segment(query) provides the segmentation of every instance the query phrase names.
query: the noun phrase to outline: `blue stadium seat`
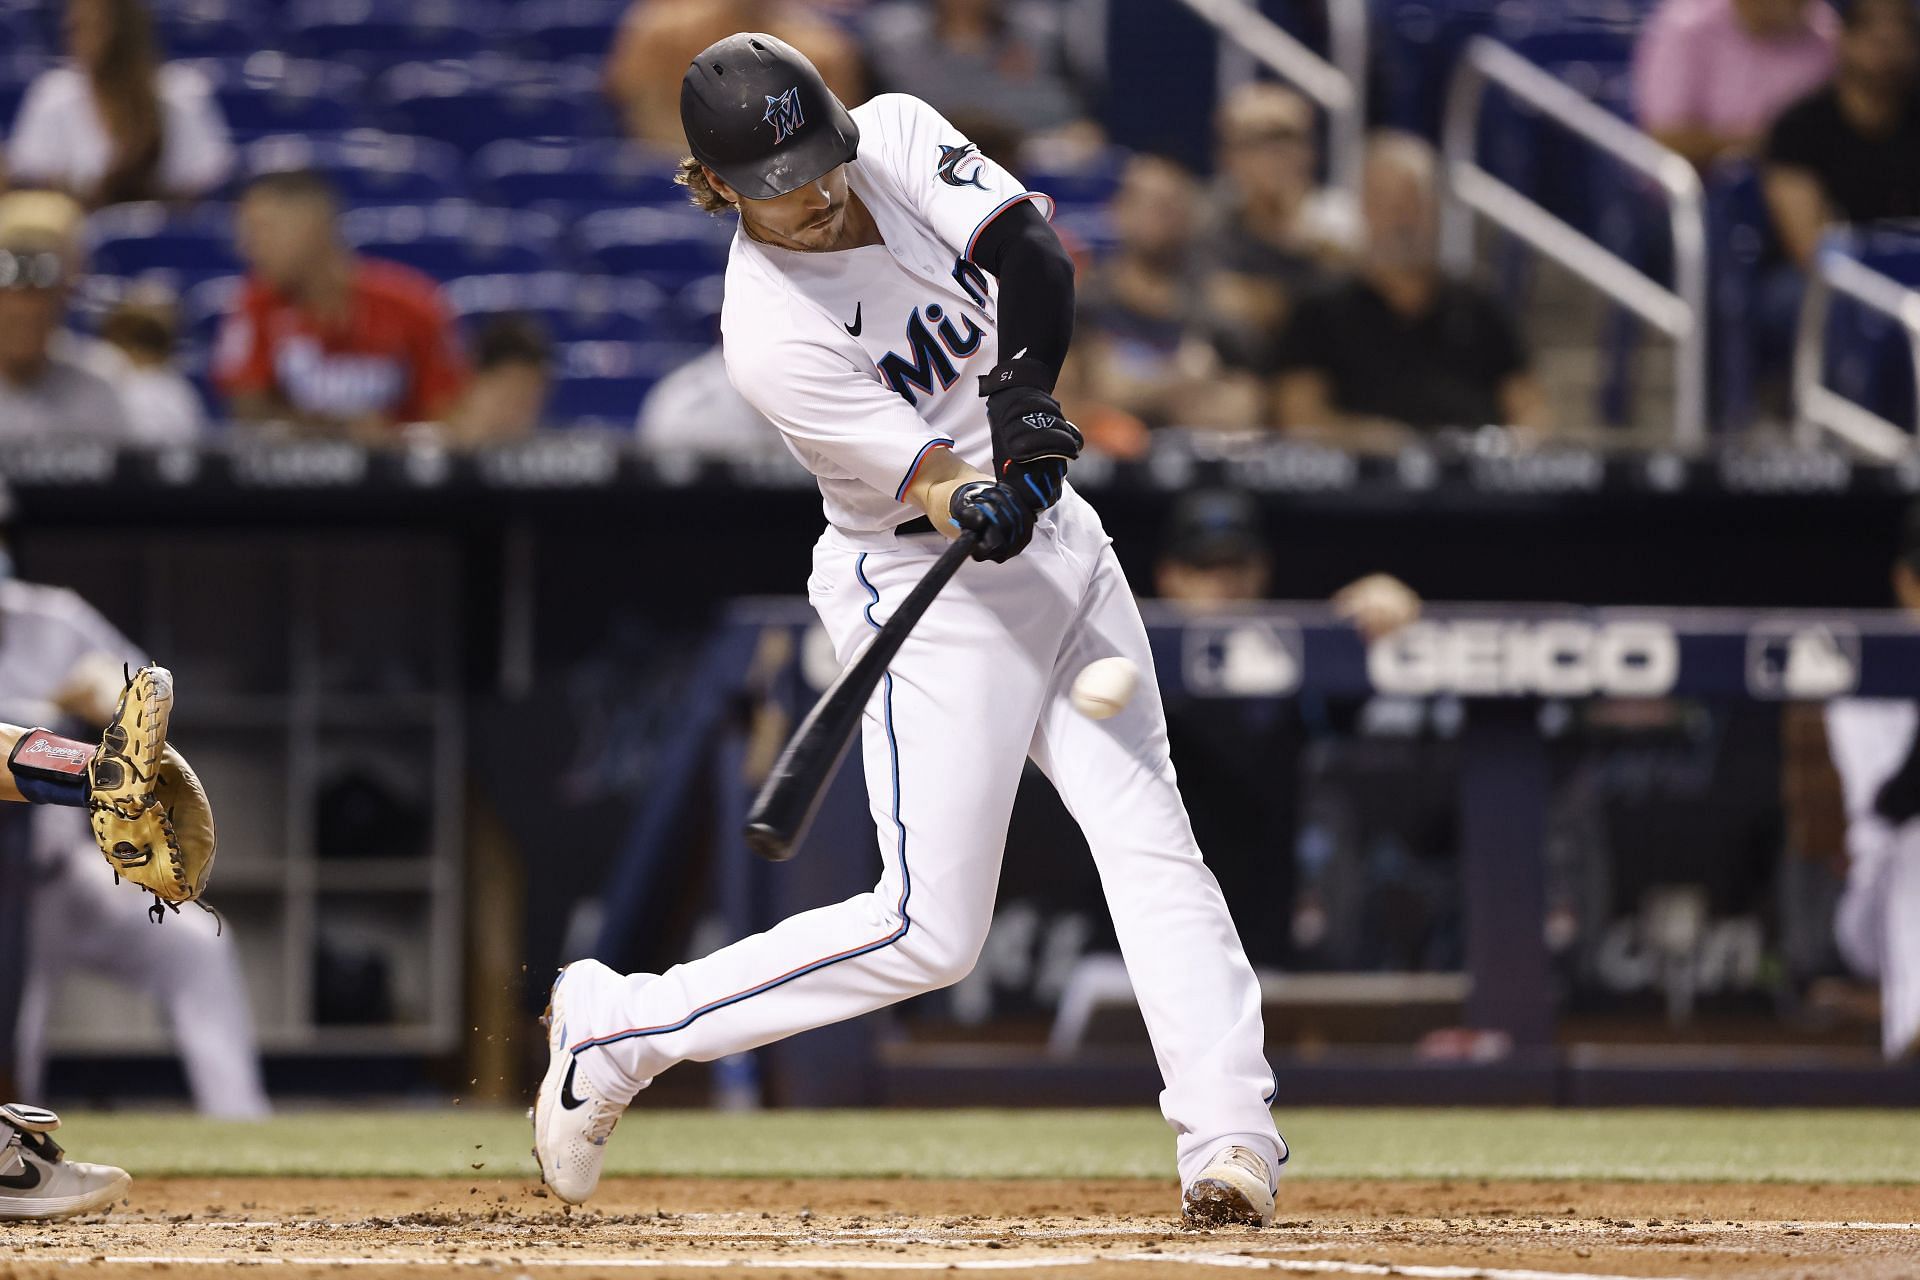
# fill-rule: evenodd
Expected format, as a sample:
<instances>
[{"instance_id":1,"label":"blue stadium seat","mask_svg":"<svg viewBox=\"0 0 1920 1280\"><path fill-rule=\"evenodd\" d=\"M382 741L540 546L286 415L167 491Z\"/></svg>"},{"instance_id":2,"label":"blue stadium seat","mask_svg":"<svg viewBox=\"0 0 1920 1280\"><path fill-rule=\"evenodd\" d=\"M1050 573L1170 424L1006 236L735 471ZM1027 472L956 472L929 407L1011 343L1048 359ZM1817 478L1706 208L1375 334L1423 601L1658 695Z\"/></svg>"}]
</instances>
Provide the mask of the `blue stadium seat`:
<instances>
[{"instance_id":1,"label":"blue stadium seat","mask_svg":"<svg viewBox=\"0 0 1920 1280\"><path fill-rule=\"evenodd\" d=\"M487 51L506 20L501 7L488 0L376 0L293 0L284 11L288 48L309 57L346 59L373 70L409 61L479 55Z\"/></svg>"},{"instance_id":2,"label":"blue stadium seat","mask_svg":"<svg viewBox=\"0 0 1920 1280\"><path fill-rule=\"evenodd\" d=\"M443 140L470 154L501 139L578 136L597 127L591 105L597 89L595 77L583 67L515 62L487 58L404 63L391 69L381 79L381 92L389 116L401 132Z\"/></svg>"},{"instance_id":3,"label":"blue stadium seat","mask_svg":"<svg viewBox=\"0 0 1920 1280\"><path fill-rule=\"evenodd\" d=\"M212 86L231 130L245 138L275 133L337 133L363 123L363 73L345 64L292 58L277 52L255 52L247 55L194 60L188 64L205 76Z\"/></svg>"},{"instance_id":4,"label":"blue stadium seat","mask_svg":"<svg viewBox=\"0 0 1920 1280\"><path fill-rule=\"evenodd\" d=\"M528 56L548 59L581 58L604 59L611 47L615 34L629 5L628 0L522 0L511 9L516 43Z\"/></svg>"},{"instance_id":5,"label":"blue stadium seat","mask_svg":"<svg viewBox=\"0 0 1920 1280\"><path fill-rule=\"evenodd\" d=\"M116 205L98 211L89 218L86 230L91 269L104 275L137 278L160 273L176 282L238 272L242 267L234 246L231 210L223 205L200 205L188 210L173 210L164 204L153 202Z\"/></svg>"},{"instance_id":6,"label":"blue stadium seat","mask_svg":"<svg viewBox=\"0 0 1920 1280\"><path fill-rule=\"evenodd\" d=\"M159 43L169 58L197 58L247 54L278 44L278 29L264 21L272 16L272 7L246 3L242 0L155 0L150 6Z\"/></svg>"},{"instance_id":7,"label":"blue stadium seat","mask_svg":"<svg viewBox=\"0 0 1920 1280\"><path fill-rule=\"evenodd\" d=\"M556 351L556 376L548 407L549 418L561 426L596 425L631 431L645 396L662 376L709 349L705 344L636 344L620 342L586 341L561 344Z\"/></svg>"},{"instance_id":8,"label":"blue stadium seat","mask_svg":"<svg viewBox=\"0 0 1920 1280\"><path fill-rule=\"evenodd\" d=\"M460 201L444 201L426 205L371 206L352 209L341 218L341 233L348 244L369 255L401 262L442 280L471 275L507 272L522 273L542 270L554 260L560 233L558 221L539 213L491 208Z\"/></svg>"},{"instance_id":9,"label":"blue stadium seat","mask_svg":"<svg viewBox=\"0 0 1920 1280\"><path fill-rule=\"evenodd\" d=\"M604 211L585 216L576 227L576 240L585 261L608 274L643 276L669 288L681 287L696 278L723 270L734 225L688 207Z\"/></svg>"},{"instance_id":10,"label":"blue stadium seat","mask_svg":"<svg viewBox=\"0 0 1920 1280\"><path fill-rule=\"evenodd\" d=\"M1117 189L1129 153L1124 148L1108 147L1088 159L1085 163L1066 168L1030 167L1023 172L1023 181L1029 189L1049 194L1060 206L1079 205L1103 205L1109 201ZM995 157L1005 163L1011 158Z\"/></svg>"},{"instance_id":11,"label":"blue stadium seat","mask_svg":"<svg viewBox=\"0 0 1920 1280\"><path fill-rule=\"evenodd\" d=\"M600 276L583 276L561 271L543 271L527 274L495 274L464 277L450 281L444 290L450 306L472 332L491 317L514 314L531 316L541 321L556 341L597 341L640 342L673 336L679 327L664 292L646 280Z\"/></svg>"},{"instance_id":12,"label":"blue stadium seat","mask_svg":"<svg viewBox=\"0 0 1920 1280\"><path fill-rule=\"evenodd\" d=\"M256 140L246 146L244 170L249 175L297 169L314 169L329 175L347 203L424 202L464 195L464 169L458 152L447 144L429 139L410 138L368 129L358 129L336 134L278 134Z\"/></svg>"},{"instance_id":13,"label":"blue stadium seat","mask_svg":"<svg viewBox=\"0 0 1920 1280\"><path fill-rule=\"evenodd\" d=\"M216 338L225 316L236 308L245 283L245 276L235 274L208 277L189 286L180 295L181 332L186 344L202 350L210 348Z\"/></svg>"},{"instance_id":14,"label":"blue stadium seat","mask_svg":"<svg viewBox=\"0 0 1920 1280\"><path fill-rule=\"evenodd\" d=\"M688 193L674 183L675 156L615 140L603 139L585 141L551 138L503 140L482 149L475 158L472 170L475 187L488 192L497 202L514 206L543 208L569 218L604 209L651 205L684 206Z\"/></svg>"}]
</instances>

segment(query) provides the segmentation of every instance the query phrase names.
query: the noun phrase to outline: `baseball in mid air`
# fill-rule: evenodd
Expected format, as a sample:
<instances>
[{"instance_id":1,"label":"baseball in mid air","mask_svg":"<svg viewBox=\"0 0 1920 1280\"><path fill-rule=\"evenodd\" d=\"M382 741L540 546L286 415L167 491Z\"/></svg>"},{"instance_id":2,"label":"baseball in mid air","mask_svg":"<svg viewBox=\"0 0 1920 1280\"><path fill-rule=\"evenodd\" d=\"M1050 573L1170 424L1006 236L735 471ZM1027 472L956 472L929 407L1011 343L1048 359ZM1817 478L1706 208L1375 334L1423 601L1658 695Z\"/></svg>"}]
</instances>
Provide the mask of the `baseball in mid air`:
<instances>
[{"instance_id":1,"label":"baseball in mid air","mask_svg":"<svg viewBox=\"0 0 1920 1280\"><path fill-rule=\"evenodd\" d=\"M1117 714L1129 704L1138 686L1140 675L1139 667L1127 658L1115 656L1096 660L1085 667L1075 679L1070 694L1072 705L1085 716L1095 720L1104 720Z\"/></svg>"}]
</instances>

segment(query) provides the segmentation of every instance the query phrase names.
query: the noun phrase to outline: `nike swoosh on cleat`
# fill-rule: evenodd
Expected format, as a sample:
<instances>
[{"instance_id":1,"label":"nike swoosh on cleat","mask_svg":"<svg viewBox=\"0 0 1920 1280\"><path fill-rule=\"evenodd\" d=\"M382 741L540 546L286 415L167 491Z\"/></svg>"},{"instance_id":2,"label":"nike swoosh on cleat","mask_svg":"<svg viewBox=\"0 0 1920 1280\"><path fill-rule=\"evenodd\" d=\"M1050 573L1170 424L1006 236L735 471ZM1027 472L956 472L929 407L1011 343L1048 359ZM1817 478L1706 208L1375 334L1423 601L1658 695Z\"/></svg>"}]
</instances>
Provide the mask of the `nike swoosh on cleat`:
<instances>
[{"instance_id":1,"label":"nike swoosh on cleat","mask_svg":"<svg viewBox=\"0 0 1920 1280\"><path fill-rule=\"evenodd\" d=\"M43 1175L31 1162L27 1162L21 1172L13 1175L0 1175L0 1187L15 1190L30 1190L39 1186L43 1179Z\"/></svg>"},{"instance_id":2,"label":"nike swoosh on cleat","mask_svg":"<svg viewBox=\"0 0 1920 1280\"><path fill-rule=\"evenodd\" d=\"M561 1104L565 1110L573 1110L585 1105L585 1100L578 1097L573 1090L577 1062L569 1063L569 1069L563 1084L561 1099Z\"/></svg>"},{"instance_id":3,"label":"nike swoosh on cleat","mask_svg":"<svg viewBox=\"0 0 1920 1280\"><path fill-rule=\"evenodd\" d=\"M861 313L863 304L856 303L856 315L853 322L843 326L850 336L858 337L861 333L862 327L862 318Z\"/></svg>"}]
</instances>

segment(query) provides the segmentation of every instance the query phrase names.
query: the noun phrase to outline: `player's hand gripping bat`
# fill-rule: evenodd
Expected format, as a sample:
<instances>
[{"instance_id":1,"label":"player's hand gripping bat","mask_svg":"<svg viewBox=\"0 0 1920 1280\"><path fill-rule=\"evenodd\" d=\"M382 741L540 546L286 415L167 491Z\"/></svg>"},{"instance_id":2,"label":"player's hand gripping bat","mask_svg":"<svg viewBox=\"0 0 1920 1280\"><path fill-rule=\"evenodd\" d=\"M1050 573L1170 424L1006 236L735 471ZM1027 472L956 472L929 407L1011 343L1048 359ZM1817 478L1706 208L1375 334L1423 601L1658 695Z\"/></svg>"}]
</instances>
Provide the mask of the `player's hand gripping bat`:
<instances>
[{"instance_id":1,"label":"player's hand gripping bat","mask_svg":"<svg viewBox=\"0 0 1920 1280\"><path fill-rule=\"evenodd\" d=\"M942 553L905 600L863 650L820 697L779 756L749 811L745 835L749 847L769 861L790 859L815 814L826 785L846 751L868 701L904 641L942 589L972 553L980 535L971 529L961 532Z\"/></svg>"}]
</instances>

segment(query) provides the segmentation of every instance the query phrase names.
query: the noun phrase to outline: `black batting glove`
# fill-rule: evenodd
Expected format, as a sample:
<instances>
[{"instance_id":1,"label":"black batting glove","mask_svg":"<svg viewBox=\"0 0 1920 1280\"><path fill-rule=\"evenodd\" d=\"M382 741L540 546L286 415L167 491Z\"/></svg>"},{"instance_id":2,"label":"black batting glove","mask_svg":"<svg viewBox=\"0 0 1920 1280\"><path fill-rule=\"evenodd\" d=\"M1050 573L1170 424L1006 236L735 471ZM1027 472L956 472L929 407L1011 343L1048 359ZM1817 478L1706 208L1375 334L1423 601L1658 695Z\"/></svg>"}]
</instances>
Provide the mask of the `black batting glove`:
<instances>
[{"instance_id":1,"label":"black batting glove","mask_svg":"<svg viewBox=\"0 0 1920 1280\"><path fill-rule=\"evenodd\" d=\"M986 398L998 476L1037 512L1051 507L1061 497L1069 463L1079 455L1084 443L1080 430L1065 418L1052 391L1053 373L1043 362L1020 356L999 365L980 379L981 392Z\"/></svg>"},{"instance_id":2,"label":"black batting glove","mask_svg":"<svg viewBox=\"0 0 1920 1280\"><path fill-rule=\"evenodd\" d=\"M977 532L978 539L972 553L973 560L1005 563L1030 543L1037 514L1008 484L976 481L956 487L950 499L949 512L954 522L962 529Z\"/></svg>"}]
</instances>

